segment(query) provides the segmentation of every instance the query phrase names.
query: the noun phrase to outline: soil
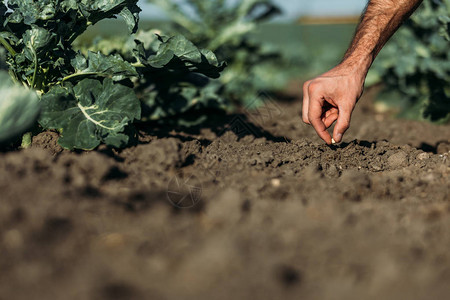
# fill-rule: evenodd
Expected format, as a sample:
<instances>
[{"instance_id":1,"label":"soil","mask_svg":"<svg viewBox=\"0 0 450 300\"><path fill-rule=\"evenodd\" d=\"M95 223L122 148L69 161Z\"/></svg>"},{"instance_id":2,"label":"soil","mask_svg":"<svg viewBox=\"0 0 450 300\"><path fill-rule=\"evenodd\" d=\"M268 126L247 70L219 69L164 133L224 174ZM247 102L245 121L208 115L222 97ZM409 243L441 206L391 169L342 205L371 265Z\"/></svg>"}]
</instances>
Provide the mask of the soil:
<instances>
[{"instance_id":1,"label":"soil","mask_svg":"<svg viewBox=\"0 0 450 300\"><path fill-rule=\"evenodd\" d=\"M321 142L310 127L302 124L299 117L301 102L274 102L267 95L267 105L259 110L231 115L210 115L210 120L200 128L140 126L139 145L120 151L100 147L97 151L73 153L58 148L56 132L43 133L34 138L31 149L0 154L0 299L250 299L446 299L450 298L450 125L442 126L395 119L373 111L369 93L355 112L352 127L341 144L329 147Z\"/></svg>"}]
</instances>

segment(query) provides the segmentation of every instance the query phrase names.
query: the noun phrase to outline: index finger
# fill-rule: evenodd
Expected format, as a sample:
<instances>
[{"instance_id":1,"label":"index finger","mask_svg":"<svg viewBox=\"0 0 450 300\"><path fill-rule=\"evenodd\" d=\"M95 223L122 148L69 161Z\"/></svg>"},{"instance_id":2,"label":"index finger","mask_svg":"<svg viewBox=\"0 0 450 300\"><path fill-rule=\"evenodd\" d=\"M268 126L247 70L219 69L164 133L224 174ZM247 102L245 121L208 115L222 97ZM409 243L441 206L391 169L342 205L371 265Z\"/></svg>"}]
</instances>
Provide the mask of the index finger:
<instances>
[{"instance_id":1,"label":"index finger","mask_svg":"<svg viewBox=\"0 0 450 300\"><path fill-rule=\"evenodd\" d=\"M321 97L317 95L310 95L309 109L309 113L308 118L315 130L321 139L322 138L328 145L332 144L331 135L328 133L327 128L322 119L323 107L325 100Z\"/></svg>"}]
</instances>

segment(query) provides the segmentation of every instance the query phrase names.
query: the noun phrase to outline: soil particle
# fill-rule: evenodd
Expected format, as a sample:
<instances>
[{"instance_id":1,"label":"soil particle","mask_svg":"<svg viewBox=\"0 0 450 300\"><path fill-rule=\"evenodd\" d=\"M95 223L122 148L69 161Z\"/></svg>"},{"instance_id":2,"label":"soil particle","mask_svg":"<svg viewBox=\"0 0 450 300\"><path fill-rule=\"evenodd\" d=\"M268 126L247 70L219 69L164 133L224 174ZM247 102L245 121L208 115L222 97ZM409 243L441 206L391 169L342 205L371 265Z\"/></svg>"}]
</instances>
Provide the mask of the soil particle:
<instances>
[{"instance_id":1,"label":"soil particle","mask_svg":"<svg viewBox=\"0 0 450 300\"><path fill-rule=\"evenodd\" d=\"M429 159L430 157L429 153L422 152L424 153L421 153L417 155L417 159L421 161Z\"/></svg>"},{"instance_id":2,"label":"soil particle","mask_svg":"<svg viewBox=\"0 0 450 300\"><path fill-rule=\"evenodd\" d=\"M436 152L438 153L436 154L450 154L450 142L440 142L437 146Z\"/></svg>"},{"instance_id":3,"label":"soil particle","mask_svg":"<svg viewBox=\"0 0 450 300\"><path fill-rule=\"evenodd\" d=\"M404 151L400 151L396 153L389 156L387 160L388 163L391 168L395 169L400 167L404 167L408 162L408 156Z\"/></svg>"},{"instance_id":4,"label":"soil particle","mask_svg":"<svg viewBox=\"0 0 450 300\"><path fill-rule=\"evenodd\" d=\"M32 144L32 148L44 149L48 151L53 155L59 154L60 153L64 151L64 150L58 143L59 134L55 132L49 131L38 134L38 135L33 137Z\"/></svg>"}]
</instances>

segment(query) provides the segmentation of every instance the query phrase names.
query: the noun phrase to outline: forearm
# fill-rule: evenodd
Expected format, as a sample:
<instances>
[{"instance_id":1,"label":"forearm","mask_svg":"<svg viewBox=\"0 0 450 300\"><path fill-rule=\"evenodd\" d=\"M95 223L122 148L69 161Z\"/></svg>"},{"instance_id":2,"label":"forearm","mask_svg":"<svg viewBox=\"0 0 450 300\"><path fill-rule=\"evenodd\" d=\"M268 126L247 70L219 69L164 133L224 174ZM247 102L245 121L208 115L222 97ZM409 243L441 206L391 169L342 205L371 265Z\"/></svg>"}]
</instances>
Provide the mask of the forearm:
<instances>
[{"instance_id":1,"label":"forearm","mask_svg":"<svg viewBox=\"0 0 450 300\"><path fill-rule=\"evenodd\" d=\"M371 0L368 4L366 10L358 27L354 38L350 46L343 59L342 64L351 69L354 68L355 72L359 72L362 77L365 77L370 67L378 54L385 44L401 25L415 10L423 0Z\"/></svg>"}]
</instances>

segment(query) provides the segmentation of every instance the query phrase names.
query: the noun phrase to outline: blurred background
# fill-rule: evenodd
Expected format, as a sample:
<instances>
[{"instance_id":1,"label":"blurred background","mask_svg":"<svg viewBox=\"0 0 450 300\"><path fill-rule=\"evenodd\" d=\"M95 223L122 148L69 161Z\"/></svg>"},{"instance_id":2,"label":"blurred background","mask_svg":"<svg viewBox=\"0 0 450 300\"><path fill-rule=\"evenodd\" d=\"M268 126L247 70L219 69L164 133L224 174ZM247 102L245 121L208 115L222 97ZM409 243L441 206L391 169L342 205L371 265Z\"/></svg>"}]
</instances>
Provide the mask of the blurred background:
<instances>
[{"instance_id":1,"label":"blurred background","mask_svg":"<svg viewBox=\"0 0 450 300\"><path fill-rule=\"evenodd\" d=\"M280 13L272 17L265 23L259 24L253 33L258 42L269 43L280 46L286 56L293 58L291 67L298 67L302 70L295 70L296 77L305 78L322 72L338 63L340 58L345 51L352 37L359 18L367 3L367 0L344 0L340 1L332 0L274 0L273 3L281 9ZM151 3L147 0L141 0L140 4L143 10L143 20L158 20L163 22L170 19L170 15L156 5ZM298 58L302 58L309 63L300 63ZM241 1L238 0L230 0L230 5Z\"/></svg>"},{"instance_id":2,"label":"blurred background","mask_svg":"<svg viewBox=\"0 0 450 300\"><path fill-rule=\"evenodd\" d=\"M313 1L305 0L276 0L274 1L285 13L274 20L281 21L291 21L303 16L356 16L360 14L364 8L368 0L343 0L339 1L333 0L317 0ZM139 4L143 10L143 17L150 18L167 18L163 10L152 4L141 0Z\"/></svg>"},{"instance_id":3,"label":"blurred background","mask_svg":"<svg viewBox=\"0 0 450 300\"><path fill-rule=\"evenodd\" d=\"M267 2L273 3L281 10L258 24L250 33L250 38L258 42L278 48L289 61L289 76L297 77L301 80L325 71L338 63L350 42L362 12L367 4L367 0L345 0L341 1L329 0L317 0L313 1L299 0L276 0ZM141 18L141 28L146 30L155 28L162 29L166 32L175 32L170 26L172 18L172 14L158 5L158 1L142 0L138 2L142 9ZM126 34L126 28L119 22L104 21L99 25L91 29L87 36L96 37L99 33L103 36ZM187 1L170 1L178 4L188 13L192 13L192 19L197 17ZM240 0L228 0L230 6L243 2Z\"/></svg>"}]
</instances>

